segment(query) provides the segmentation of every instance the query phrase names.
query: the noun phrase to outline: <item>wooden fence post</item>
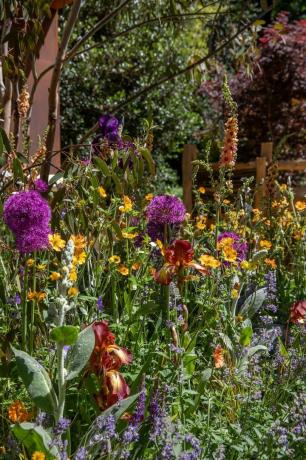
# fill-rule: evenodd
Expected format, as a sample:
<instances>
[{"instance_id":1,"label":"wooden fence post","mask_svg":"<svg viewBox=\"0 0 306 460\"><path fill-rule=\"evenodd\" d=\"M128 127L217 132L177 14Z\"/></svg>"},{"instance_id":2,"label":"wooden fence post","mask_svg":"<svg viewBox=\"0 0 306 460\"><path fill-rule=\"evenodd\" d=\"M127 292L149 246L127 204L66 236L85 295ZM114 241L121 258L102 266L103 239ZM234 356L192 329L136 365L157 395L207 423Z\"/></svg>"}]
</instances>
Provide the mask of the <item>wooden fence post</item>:
<instances>
[{"instance_id":1,"label":"wooden fence post","mask_svg":"<svg viewBox=\"0 0 306 460\"><path fill-rule=\"evenodd\" d=\"M198 151L197 147L193 144L185 144L184 146L182 158L182 170L183 192L183 199L187 212L191 212L193 207L192 192L192 175L193 167L192 162L197 159Z\"/></svg>"},{"instance_id":2,"label":"wooden fence post","mask_svg":"<svg viewBox=\"0 0 306 460\"><path fill-rule=\"evenodd\" d=\"M269 164L270 163L272 162L273 154L273 142L264 142L266 143L261 143L261 157L267 158L266 159Z\"/></svg>"}]
</instances>

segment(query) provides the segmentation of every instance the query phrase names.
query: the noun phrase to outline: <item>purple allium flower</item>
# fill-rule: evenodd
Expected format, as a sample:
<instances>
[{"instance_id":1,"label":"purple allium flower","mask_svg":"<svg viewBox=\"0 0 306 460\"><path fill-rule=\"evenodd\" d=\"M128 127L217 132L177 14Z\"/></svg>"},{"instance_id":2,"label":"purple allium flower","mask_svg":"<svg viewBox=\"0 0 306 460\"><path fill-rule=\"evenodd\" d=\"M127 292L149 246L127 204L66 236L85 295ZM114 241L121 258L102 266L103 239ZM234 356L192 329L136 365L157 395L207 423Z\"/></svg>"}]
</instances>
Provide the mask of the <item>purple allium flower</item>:
<instances>
[{"instance_id":1,"label":"purple allium flower","mask_svg":"<svg viewBox=\"0 0 306 460\"><path fill-rule=\"evenodd\" d=\"M57 425L54 426L53 431L54 435L56 436L60 436L67 431L71 423L71 420L63 417L61 418L60 418L57 424Z\"/></svg>"},{"instance_id":2,"label":"purple allium flower","mask_svg":"<svg viewBox=\"0 0 306 460\"><path fill-rule=\"evenodd\" d=\"M222 241L222 239L226 238L230 238L234 240L233 247L233 248L237 253L237 261L240 262L246 259L248 249L248 245L246 241L241 238L237 233L233 232L224 232L218 235L218 242ZM229 265L230 263L225 261L225 265Z\"/></svg>"},{"instance_id":3,"label":"purple allium flower","mask_svg":"<svg viewBox=\"0 0 306 460\"><path fill-rule=\"evenodd\" d=\"M45 228L41 228L33 226L20 233L16 234L16 245L18 250L22 253L29 253L37 251L43 249L47 248L49 245L49 240L48 236L51 232L49 227Z\"/></svg>"},{"instance_id":4,"label":"purple allium flower","mask_svg":"<svg viewBox=\"0 0 306 460\"><path fill-rule=\"evenodd\" d=\"M43 180L39 178L34 181L34 188L39 192L43 193L48 191L48 184Z\"/></svg>"},{"instance_id":5,"label":"purple allium flower","mask_svg":"<svg viewBox=\"0 0 306 460\"><path fill-rule=\"evenodd\" d=\"M49 224L51 217L51 211L48 203L36 190L30 190L17 193L10 196L4 203L3 217L5 222L16 237L16 244L19 251L23 253L27 252L31 252L48 247L49 243L48 238L50 231Z\"/></svg>"},{"instance_id":6,"label":"purple allium flower","mask_svg":"<svg viewBox=\"0 0 306 460\"><path fill-rule=\"evenodd\" d=\"M181 224L184 220L186 212L185 206L182 201L178 198L174 196L166 195L159 195L154 197L148 205L146 213L148 221L153 223L162 225L169 224Z\"/></svg>"},{"instance_id":7,"label":"purple allium flower","mask_svg":"<svg viewBox=\"0 0 306 460\"><path fill-rule=\"evenodd\" d=\"M97 307L98 311L102 312L101 311L103 310L104 306L103 302L102 297L98 297L97 302Z\"/></svg>"},{"instance_id":8,"label":"purple allium flower","mask_svg":"<svg viewBox=\"0 0 306 460\"><path fill-rule=\"evenodd\" d=\"M88 451L87 450L85 447L80 447L77 451L75 456L75 460L86 460Z\"/></svg>"}]
</instances>

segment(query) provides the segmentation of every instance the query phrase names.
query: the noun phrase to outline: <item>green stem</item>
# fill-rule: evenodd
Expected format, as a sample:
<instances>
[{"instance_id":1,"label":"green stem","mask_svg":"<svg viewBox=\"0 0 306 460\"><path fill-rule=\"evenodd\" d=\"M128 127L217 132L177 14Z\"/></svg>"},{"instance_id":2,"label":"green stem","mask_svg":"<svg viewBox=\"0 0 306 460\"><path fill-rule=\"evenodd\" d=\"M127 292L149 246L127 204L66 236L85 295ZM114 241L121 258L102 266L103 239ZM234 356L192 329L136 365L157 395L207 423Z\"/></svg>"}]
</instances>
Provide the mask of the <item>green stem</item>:
<instances>
[{"instance_id":1,"label":"green stem","mask_svg":"<svg viewBox=\"0 0 306 460\"><path fill-rule=\"evenodd\" d=\"M29 354L32 355L34 348L34 331L35 325L34 327L35 319L35 310L36 302L31 302L30 309L31 307L30 314L30 331L29 350ZM35 255L34 260L35 260L33 272L33 291L36 291L36 252Z\"/></svg>"},{"instance_id":2,"label":"green stem","mask_svg":"<svg viewBox=\"0 0 306 460\"><path fill-rule=\"evenodd\" d=\"M64 352L62 343L57 343L57 350L58 372L58 405L56 417L57 421L62 418L64 413L65 399L66 387L65 383L64 366ZM62 326L64 323L65 313L63 304L62 306L61 304L59 314L59 326Z\"/></svg>"},{"instance_id":3,"label":"green stem","mask_svg":"<svg viewBox=\"0 0 306 460\"><path fill-rule=\"evenodd\" d=\"M26 350L27 334L27 312L28 314L27 307L27 298L28 278L28 269L26 265L25 267L24 277L23 281L22 302L22 350Z\"/></svg>"},{"instance_id":4,"label":"green stem","mask_svg":"<svg viewBox=\"0 0 306 460\"><path fill-rule=\"evenodd\" d=\"M170 318L169 303L170 293L170 289L169 285L163 286L165 285L161 286L161 290L162 308L162 315L163 321L169 320Z\"/></svg>"}]
</instances>

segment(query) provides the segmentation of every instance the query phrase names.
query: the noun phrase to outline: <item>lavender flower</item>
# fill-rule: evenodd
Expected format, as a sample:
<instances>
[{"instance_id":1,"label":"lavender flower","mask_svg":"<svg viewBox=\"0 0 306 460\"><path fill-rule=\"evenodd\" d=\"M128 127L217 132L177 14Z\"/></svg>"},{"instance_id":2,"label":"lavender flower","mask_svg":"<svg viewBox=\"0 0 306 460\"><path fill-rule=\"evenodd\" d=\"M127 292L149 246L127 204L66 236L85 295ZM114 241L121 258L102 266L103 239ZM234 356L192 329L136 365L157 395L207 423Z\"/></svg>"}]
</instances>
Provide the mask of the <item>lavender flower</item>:
<instances>
[{"instance_id":1,"label":"lavender flower","mask_svg":"<svg viewBox=\"0 0 306 460\"><path fill-rule=\"evenodd\" d=\"M75 456L75 460L86 460L87 458L87 454L88 452L86 448L84 447L80 447L77 451Z\"/></svg>"},{"instance_id":2,"label":"lavender flower","mask_svg":"<svg viewBox=\"0 0 306 460\"><path fill-rule=\"evenodd\" d=\"M147 218L149 222L162 225L169 224L181 224L184 220L186 212L185 206L182 201L178 198L174 196L166 195L160 195L153 198L147 208Z\"/></svg>"},{"instance_id":3,"label":"lavender flower","mask_svg":"<svg viewBox=\"0 0 306 460\"><path fill-rule=\"evenodd\" d=\"M68 429L71 423L71 420L63 417L61 418L60 418L57 424L53 429L53 434L56 436L60 436L65 433Z\"/></svg>"},{"instance_id":4,"label":"lavender flower","mask_svg":"<svg viewBox=\"0 0 306 460\"><path fill-rule=\"evenodd\" d=\"M194 436L191 434L187 434L184 439L186 443L190 444L192 450L186 451L188 452L183 452L180 457L181 460L196 460L200 457L201 453L201 449L199 440Z\"/></svg>"},{"instance_id":5,"label":"lavender flower","mask_svg":"<svg viewBox=\"0 0 306 460\"><path fill-rule=\"evenodd\" d=\"M31 252L48 247L48 236L50 232L49 224L51 217L51 211L47 201L35 190L30 190L17 193L12 195L5 201L3 214L4 220L10 229L14 234L16 238L16 246L21 253Z\"/></svg>"},{"instance_id":6,"label":"lavender flower","mask_svg":"<svg viewBox=\"0 0 306 460\"><path fill-rule=\"evenodd\" d=\"M97 307L98 311L101 311L99 312L103 311L104 307L104 306L103 302L102 297L99 297L97 300Z\"/></svg>"}]
</instances>

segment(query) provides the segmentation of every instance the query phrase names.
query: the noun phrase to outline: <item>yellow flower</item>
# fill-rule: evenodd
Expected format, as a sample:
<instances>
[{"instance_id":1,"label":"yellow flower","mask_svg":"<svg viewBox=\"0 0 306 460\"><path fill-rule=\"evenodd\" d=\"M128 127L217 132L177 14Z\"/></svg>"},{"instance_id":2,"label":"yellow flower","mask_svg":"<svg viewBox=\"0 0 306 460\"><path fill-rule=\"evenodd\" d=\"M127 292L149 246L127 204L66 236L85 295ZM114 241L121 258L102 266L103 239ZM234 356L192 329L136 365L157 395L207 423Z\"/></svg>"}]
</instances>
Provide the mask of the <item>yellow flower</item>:
<instances>
[{"instance_id":1,"label":"yellow flower","mask_svg":"<svg viewBox=\"0 0 306 460\"><path fill-rule=\"evenodd\" d=\"M272 247L272 243L270 241L266 240L260 240L259 245L261 248L266 249L270 249Z\"/></svg>"},{"instance_id":2,"label":"yellow flower","mask_svg":"<svg viewBox=\"0 0 306 460\"><path fill-rule=\"evenodd\" d=\"M103 186L99 186L98 189L98 191L101 197L104 198L107 196L106 192Z\"/></svg>"},{"instance_id":3,"label":"yellow flower","mask_svg":"<svg viewBox=\"0 0 306 460\"><path fill-rule=\"evenodd\" d=\"M58 233L54 233L53 235L49 235L49 242L52 248L53 249L58 252L59 252L64 248L66 243L65 242Z\"/></svg>"},{"instance_id":4,"label":"yellow flower","mask_svg":"<svg viewBox=\"0 0 306 460\"><path fill-rule=\"evenodd\" d=\"M281 184L280 187L281 192L282 191L286 191L287 189L287 184Z\"/></svg>"},{"instance_id":5,"label":"yellow flower","mask_svg":"<svg viewBox=\"0 0 306 460\"><path fill-rule=\"evenodd\" d=\"M297 231L293 234L293 238L296 240L301 240L303 236L303 232L299 230Z\"/></svg>"},{"instance_id":6,"label":"yellow flower","mask_svg":"<svg viewBox=\"0 0 306 460\"><path fill-rule=\"evenodd\" d=\"M69 297L73 297L77 296L79 292L77 288L75 287L70 287L68 290L68 295Z\"/></svg>"},{"instance_id":7,"label":"yellow flower","mask_svg":"<svg viewBox=\"0 0 306 460\"><path fill-rule=\"evenodd\" d=\"M234 299L238 298L239 292L237 289L232 289L231 292L231 298Z\"/></svg>"},{"instance_id":8,"label":"yellow flower","mask_svg":"<svg viewBox=\"0 0 306 460\"><path fill-rule=\"evenodd\" d=\"M38 264L37 266L37 270L42 271L44 271L46 268L46 264Z\"/></svg>"},{"instance_id":9,"label":"yellow flower","mask_svg":"<svg viewBox=\"0 0 306 460\"><path fill-rule=\"evenodd\" d=\"M205 187L202 186L198 188L198 192L201 194L205 194L206 190Z\"/></svg>"},{"instance_id":10,"label":"yellow flower","mask_svg":"<svg viewBox=\"0 0 306 460\"><path fill-rule=\"evenodd\" d=\"M50 280L54 281L58 281L61 277L60 273L53 271L50 275L50 277L49 275Z\"/></svg>"},{"instance_id":11,"label":"yellow flower","mask_svg":"<svg viewBox=\"0 0 306 460\"><path fill-rule=\"evenodd\" d=\"M122 261L121 260L120 256L116 255L112 255L114 256L109 257L108 261L110 262L108 263L113 263L118 264Z\"/></svg>"},{"instance_id":12,"label":"yellow flower","mask_svg":"<svg viewBox=\"0 0 306 460\"><path fill-rule=\"evenodd\" d=\"M135 262L132 266L132 268L131 266L132 270L138 270L140 268L141 264L139 262Z\"/></svg>"},{"instance_id":13,"label":"yellow flower","mask_svg":"<svg viewBox=\"0 0 306 460\"><path fill-rule=\"evenodd\" d=\"M37 296L37 293L34 291L32 291L30 290L27 295L27 299L30 300L28 301L35 300Z\"/></svg>"},{"instance_id":14,"label":"yellow flower","mask_svg":"<svg viewBox=\"0 0 306 460\"><path fill-rule=\"evenodd\" d=\"M118 269L117 269L119 273L123 275L123 276L127 276L129 274L129 270L126 266L122 265L120 265Z\"/></svg>"},{"instance_id":15,"label":"yellow flower","mask_svg":"<svg viewBox=\"0 0 306 460\"><path fill-rule=\"evenodd\" d=\"M298 201L295 203L295 207L297 210L302 212L303 211L306 209L306 202L304 201Z\"/></svg>"},{"instance_id":16,"label":"yellow flower","mask_svg":"<svg viewBox=\"0 0 306 460\"><path fill-rule=\"evenodd\" d=\"M219 242L218 240L217 247L218 250L225 248L223 247L232 247L233 243L234 243L234 239L230 237L224 237L226 238L222 238Z\"/></svg>"},{"instance_id":17,"label":"yellow flower","mask_svg":"<svg viewBox=\"0 0 306 460\"><path fill-rule=\"evenodd\" d=\"M247 261L245 260L241 262L240 266L241 268L246 270L250 269L250 263Z\"/></svg>"},{"instance_id":18,"label":"yellow flower","mask_svg":"<svg viewBox=\"0 0 306 460\"><path fill-rule=\"evenodd\" d=\"M201 216L197 217L196 227L201 230L205 228L206 224L207 217L205 216Z\"/></svg>"},{"instance_id":19,"label":"yellow flower","mask_svg":"<svg viewBox=\"0 0 306 460\"><path fill-rule=\"evenodd\" d=\"M123 200L124 205L119 207L119 210L122 212L130 212L132 210L133 204L132 200L127 196L125 196L124 195Z\"/></svg>"},{"instance_id":20,"label":"yellow flower","mask_svg":"<svg viewBox=\"0 0 306 460\"><path fill-rule=\"evenodd\" d=\"M78 254L74 255L73 260L73 264L77 265L81 265L85 263L86 259L86 253L87 252L83 251Z\"/></svg>"},{"instance_id":21,"label":"yellow flower","mask_svg":"<svg viewBox=\"0 0 306 460\"><path fill-rule=\"evenodd\" d=\"M226 199L224 199L223 202L224 205L229 205L231 203L230 200Z\"/></svg>"},{"instance_id":22,"label":"yellow flower","mask_svg":"<svg viewBox=\"0 0 306 460\"><path fill-rule=\"evenodd\" d=\"M220 261L219 261L212 256L205 254L199 257L200 263L204 266L213 268L217 268L221 265Z\"/></svg>"},{"instance_id":23,"label":"yellow flower","mask_svg":"<svg viewBox=\"0 0 306 460\"><path fill-rule=\"evenodd\" d=\"M86 241L84 236L80 234L77 235L71 235L71 240L73 241L75 250L80 250L86 247Z\"/></svg>"},{"instance_id":24,"label":"yellow flower","mask_svg":"<svg viewBox=\"0 0 306 460\"><path fill-rule=\"evenodd\" d=\"M33 259L29 259L26 261L26 265L29 267L31 267L35 264L35 260Z\"/></svg>"},{"instance_id":25,"label":"yellow flower","mask_svg":"<svg viewBox=\"0 0 306 460\"><path fill-rule=\"evenodd\" d=\"M44 453L40 451L35 451L32 455L31 460L45 460L45 458L46 458Z\"/></svg>"},{"instance_id":26,"label":"yellow flower","mask_svg":"<svg viewBox=\"0 0 306 460\"><path fill-rule=\"evenodd\" d=\"M138 233L134 233L122 232L122 234L123 238L128 239L133 239L137 237L138 235Z\"/></svg>"},{"instance_id":27,"label":"yellow flower","mask_svg":"<svg viewBox=\"0 0 306 460\"><path fill-rule=\"evenodd\" d=\"M268 265L273 269L276 269L277 265L274 259L265 258L264 262Z\"/></svg>"},{"instance_id":28,"label":"yellow flower","mask_svg":"<svg viewBox=\"0 0 306 460\"><path fill-rule=\"evenodd\" d=\"M145 197L145 198L147 201L151 201L153 199L154 195L152 193L148 193Z\"/></svg>"},{"instance_id":29,"label":"yellow flower","mask_svg":"<svg viewBox=\"0 0 306 460\"><path fill-rule=\"evenodd\" d=\"M69 275L69 280L74 282L77 281L77 272L75 268L76 267L73 267L70 272Z\"/></svg>"},{"instance_id":30,"label":"yellow flower","mask_svg":"<svg viewBox=\"0 0 306 460\"><path fill-rule=\"evenodd\" d=\"M235 262L237 257L237 251L233 248L229 246L225 246L223 249L223 256L225 261L231 262Z\"/></svg>"}]
</instances>

